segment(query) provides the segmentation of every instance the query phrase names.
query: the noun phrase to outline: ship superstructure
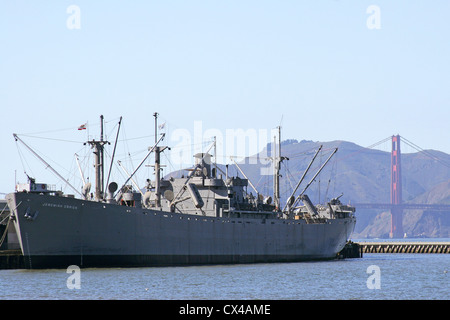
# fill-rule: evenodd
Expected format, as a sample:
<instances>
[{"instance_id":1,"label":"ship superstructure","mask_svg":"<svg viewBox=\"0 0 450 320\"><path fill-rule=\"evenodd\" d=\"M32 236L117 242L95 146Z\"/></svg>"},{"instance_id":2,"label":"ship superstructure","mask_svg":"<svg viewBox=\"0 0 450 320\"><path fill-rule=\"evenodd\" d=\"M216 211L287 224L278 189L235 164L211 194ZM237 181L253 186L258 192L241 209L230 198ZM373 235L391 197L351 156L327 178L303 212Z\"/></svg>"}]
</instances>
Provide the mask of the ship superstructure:
<instances>
[{"instance_id":1,"label":"ship superstructure","mask_svg":"<svg viewBox=\"0 0 450 320\"><path fill-rule=\"evenodd\" d=\"M279 143L278 157L274 157L274 189L273 199L260 194L242 171L244 178L230 176L214 162L209 151L195 154L195 166L186 171L186 176L164 179L161 175L161 154L169 147L160 145L165 135L157 135L157 113L155 113L155 142L134 172L130 173L123 168L128 177L121 186L116 182L105 182L105 164L103 149L108 142L103 140L103 115L101 119L101 139L86 142L93 148L96 183L94 194L90 195L90 183L85 183L81 191L75 190L79 197L65 195L31 179L24 185L17 186L16 192L6 196L24 257L29 268L66 267L71 264L86 267L117 267L241 263L302 261L316 259L333 259L349 239L356 222L353 207L342 205L338 197L323 206L312 204L305 192L308 186L296 197L296 192L306 174L302 177L283 208L280 203L279 188L279 170L281 161L289 159L281 156L281 144ZM153 152L154 158L155 180L147 180L146 188L140 189L134 181L135 174Z\"/></svg>"}]
</instances>

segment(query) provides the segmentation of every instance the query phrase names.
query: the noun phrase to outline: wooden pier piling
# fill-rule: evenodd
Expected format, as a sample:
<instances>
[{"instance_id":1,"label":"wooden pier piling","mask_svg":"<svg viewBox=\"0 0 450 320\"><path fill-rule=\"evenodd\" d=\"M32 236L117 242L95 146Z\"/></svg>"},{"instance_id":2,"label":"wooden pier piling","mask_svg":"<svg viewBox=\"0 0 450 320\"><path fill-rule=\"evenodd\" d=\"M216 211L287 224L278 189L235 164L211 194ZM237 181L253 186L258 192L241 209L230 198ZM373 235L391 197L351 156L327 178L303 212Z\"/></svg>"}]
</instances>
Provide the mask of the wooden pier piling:
<instances>
[{"instance_id":1,"label":"wooden pier piling","mask_svg":"<svg viewBox=\"0 0 450 320\"><path fill-rule=\"evenodd\" d=\"M384 242L368 242L362 241L357 243L361 246L363 253L428 253L441 254L450 253L450 242L405 242L401 241L397 242L388 241Z\"/></svg>"},{"instance_id":2,"label":"wooden pier piling","mask_svg":"<svg viewBox=\"0 0 450 320\"><path fill-rule=\"evenodd\" d=\"M21 251L19 250L3 250L1 251L0 252L0 270L5 269L21 269L25 268L24 260L24 256L23 256Z\"/></svg>"}]
</instances>

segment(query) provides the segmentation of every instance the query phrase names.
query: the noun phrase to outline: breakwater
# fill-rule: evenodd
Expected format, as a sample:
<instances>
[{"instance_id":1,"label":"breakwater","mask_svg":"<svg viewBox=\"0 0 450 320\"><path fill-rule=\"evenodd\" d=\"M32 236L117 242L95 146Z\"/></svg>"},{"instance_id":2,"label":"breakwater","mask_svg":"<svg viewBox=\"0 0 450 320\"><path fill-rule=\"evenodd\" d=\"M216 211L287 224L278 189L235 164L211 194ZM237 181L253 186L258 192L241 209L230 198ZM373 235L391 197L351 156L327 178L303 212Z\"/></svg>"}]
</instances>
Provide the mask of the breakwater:
<instances>
[{"instance_id":1,"label":"breakwater","mask_svg":"<svg viewBox=\"0 0 450 320\"><path fill-rule=\"evenodd\" d=\"M397 242L391 241L386 241L384 242L358 242L359 247L360 246L363 253L428 253L443 254L450 253L450 242L408 242L401 241Z\"/></svg>"}]
</instances>

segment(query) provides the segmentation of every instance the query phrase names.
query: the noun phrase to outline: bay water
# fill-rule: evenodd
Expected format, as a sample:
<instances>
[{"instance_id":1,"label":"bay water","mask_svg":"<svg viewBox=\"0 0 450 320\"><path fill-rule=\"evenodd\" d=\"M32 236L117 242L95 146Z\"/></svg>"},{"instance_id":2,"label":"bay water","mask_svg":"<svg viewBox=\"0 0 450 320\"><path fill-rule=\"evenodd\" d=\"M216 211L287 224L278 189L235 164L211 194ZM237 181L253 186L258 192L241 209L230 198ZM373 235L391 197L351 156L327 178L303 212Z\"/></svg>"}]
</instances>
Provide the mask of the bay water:
<instances>
[{"instance_id":1,"label":"bay water","mask_svg":"<svg viewBox=\"0 0 450 320\"><path fill-rule=\"evenodd\" d=\"M30 270L0 270L0 300L145 300L150 299L173 300L346 300L407 300L411 299L430 300L448 300L450 296L450 254L366 254L361 258L311 262L175 267L129 268L82 268L77 271L62 269Z\"/></svg>"}]
</instances>

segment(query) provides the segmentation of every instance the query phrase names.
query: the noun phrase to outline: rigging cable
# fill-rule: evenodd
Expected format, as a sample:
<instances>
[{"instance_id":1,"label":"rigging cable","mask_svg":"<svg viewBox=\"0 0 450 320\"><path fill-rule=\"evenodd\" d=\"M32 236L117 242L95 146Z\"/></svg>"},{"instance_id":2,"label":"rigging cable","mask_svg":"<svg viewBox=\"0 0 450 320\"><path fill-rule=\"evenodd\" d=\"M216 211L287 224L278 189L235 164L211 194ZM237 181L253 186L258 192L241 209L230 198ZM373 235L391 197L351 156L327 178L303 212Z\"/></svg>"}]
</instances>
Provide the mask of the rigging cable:
<instances>
[{"instance_id":1,"label":"rigging cable","mask_svg":"<svg viewBox=\"0 0 450 320\"><path fill-rule=\"evenodd\" d=\"M445 166L450 168L450 164L446 163L443 159L440 158L435 155L431 154L429 151L425 150L402 136L401 137L402 141L406 143L406 144L414 149L419 152L421 152L425 155L434 160L440 163Z\"/></svg>"},{"instance_id":2,"label":"rigging cable","mask_svg":"<svg viewBox=\"0 0 450 320\"><path fill-rule=\"evenodd\" d=\"M22 151L19 146L17 139L15 142L16 143L16 147L17 149L24 173L27 177L29 177L27 173L27 167L28 167L29 171L30 169L32 175L34 176L34 174L32 171L31 167L26 160L25 156L24 156ZM27 166L26 168L25 164L25 162Z\"/></svg>"}]
</instances>

